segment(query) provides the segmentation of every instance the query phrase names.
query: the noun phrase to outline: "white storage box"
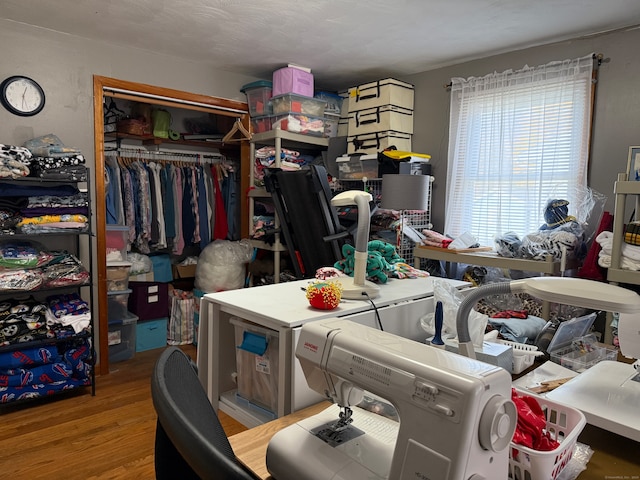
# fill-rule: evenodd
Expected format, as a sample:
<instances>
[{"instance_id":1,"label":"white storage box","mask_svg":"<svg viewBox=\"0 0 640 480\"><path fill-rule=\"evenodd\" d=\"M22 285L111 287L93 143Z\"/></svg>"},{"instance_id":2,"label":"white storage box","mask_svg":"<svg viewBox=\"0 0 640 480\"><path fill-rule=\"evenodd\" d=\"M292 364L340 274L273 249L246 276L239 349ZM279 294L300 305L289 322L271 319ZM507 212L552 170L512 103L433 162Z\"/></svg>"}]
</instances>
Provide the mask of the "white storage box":
<instances>
[{"instance_id":1,"label":"white storage box","mask_svg":"<svg viewBox=\"0 0 640 480\"><path fill-rule=\"evenodd\" d=\"M336 159L336 164L338 168L338 178L342 180L360 180L364 178L373 179L378 177L378 157L376 153L375 155L356 155L352 156L344 155Z\"/></svg>"},{"instance_id":2,"label":"white storage box","mask_svg":"<svg viewBox=\"0 0 640 480\"><path fill-rule=\"evenodd\" d=\"M349 120L347 116L340 116L338 123L338 129L337 136L340 137L344 137L348 136L348 126Z\"/></svg>"},{"instance_id":3,"label":"white storage box","mask_svg":"<svg viewBox=\"0 0 640 480\"><path fill-rule=\"evenodd\" d=\"M414 104L414 85L391 78L389 78L361 85L349 89L349 98L348 103L349 113L359 110L386 105L393 105L413 110Z\"/></svg>"},{"instance_id":4,"label":"white storage box","mask_svg":"<svg viewBox=\"0 0 640 480\"><path fill-rule=\"evenodd\" d=\"M397 150L404 151L412 151L411 138L411 134L391 131L385 131L359 135L349 135L347 138L347 153L350 154L356 153L371 154L377 153L391 146L395 146Z\"/></svg>"},{"instance_id":5,"label":"white storage box","mask_svg":"<svg viewBox=\"0 0 640 480\"><path fill-rule=\"evenodd\" d=\"M393 105L385 105L367 109L354 111L349 113L349 118L348 131L349 135L357 135L382 131L394 131L413 134L413 110L406 108Z\"/></svg>"},{"instance_id":6,"label":"white storage box","mask_svg":"<svg viewBox=\"0 0 640 480\"><path fill-rule=\"evenodd\" d=\"M237 394L248 401L271 412L277 412L278 390L278 377L279 339L277 331L271 330L237 318L233 317L229 321L235 326L235 332L237 380Z\"/></svg>"}]
</instances>

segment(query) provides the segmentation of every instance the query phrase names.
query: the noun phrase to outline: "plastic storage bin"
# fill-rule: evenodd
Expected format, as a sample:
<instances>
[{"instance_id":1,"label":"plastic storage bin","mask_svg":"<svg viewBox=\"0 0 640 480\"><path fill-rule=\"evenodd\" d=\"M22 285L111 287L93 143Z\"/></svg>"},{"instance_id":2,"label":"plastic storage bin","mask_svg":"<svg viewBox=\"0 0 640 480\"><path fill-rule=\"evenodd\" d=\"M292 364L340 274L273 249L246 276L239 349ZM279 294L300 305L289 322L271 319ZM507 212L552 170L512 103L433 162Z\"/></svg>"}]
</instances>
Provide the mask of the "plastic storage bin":
<instances>
[{"instance_id":1,"label":"plastic storage bin","mask_svg":"<svg viewBox=\"0 0 640 480\"><path fill-rule=\"evenodd\" d=\"M343 97L337 94L328 92L319 91L315 93L315 97L326 102L325 113L329 113L340 116L341 112L343 100Z\"/></svg>"},{"instance_id":2,"label":"plastic storage bin","mask_svg":"<svg viewBox=\"0 0 640 480\"><path fill-rule=\"evenodd\" d=\"M136 341L135 346L136 352L140 352L165 347L167 344L167 331L168 317L151 320L138 321L136 325Z\"/></svg>"},{"instance_id":3,"label":"plastic storage bin","mask_svg":"<svg viewBox=\"0 0 640 480\"><path fill-rule=\"evenodd\" d=\"M277 96L290 93L311 97L314 95L314 81L313 74L301 69L293 67L284 67L273 72L272 78L273 80L273 85L272 96Z\"/></svg>"},{"instance_id":4,"label":"plastic storage bin","mask_svg":"<svg viewBox=\"0 0 640 480\"><path fill-rule=\"evenodd\" d=\"M271 114L270 100L272 96L272 82L263 80L250 83L245 85L241 88L241 92L246 94L247 98L247 103L249 107L249 112L251 117L263 116Z\"/></svg>"},{"instance_id":5,"label":"plastic storage bin","mask_svg":"<svg viewBox=\"0 0 640 480\"><path fill-rule=\"evenodd\" d=\"M130 359L134 356L136 344L136 332L137 316L130 314L117 322L109 323L108 327L109 363L118 362Z\"/></svg>"},{"instance_id":6,"label":"plastic storage bin","mask_svg":"<svg viewBox=\"0 0 640 480\"><path fill-rule=\"evenodd\" d=\"M324 116L325 126L325 137L332 138L338 136L339 125L340 117L339 115L332 114L325 112L325 118Z\"/></svg>"},{"instance_id":7,"label":"plastic storage bin","mask_svg":"<svg viewBox=\"0 0 640 480\"><path fill-rule=\"evenodd\" d=\"M152 282L130 282L131 295L129 299L128 308L142 320L148 320L168 317L169 313L168 283Z\"/></svg>"},{"instance_id":8,"label":"plastic storage bin","mask_svg":"<svg viewBox=\"0 0 640 480\"><path fill-rule=\"evenodd\" d=\"M326 102L316 98L303 96L289 93L284 95L274 96L271 100L273 114L276 115L288 113L297 113L317 117L324 117Z\"/></svg>"},{"instance_id":9,"label":"plastic storage bin","mask_svg":"<svg viewBox=\"0 0 640 480\"><path fill-rule=\"evenodd\" d=\"M278 369L279 339L277 331L267 329L237 318L231 318L230 321L235 327L237 380L237 393L239 397L271 412L277 412L278 386Z\"/></svg>"},{"instance_id":10,"label":"plastic storage bin","mask_svg":"<svg viewBox=\"0 0 640 480\"><path fill-rule=\"evenodd\" d=\"M336 159L336 164L338 168L338 178L342 180L360 180L365 177L369 179L378 178L378 159L377 155L344 155Z\"/></svg>"},{"instance_id":11,"label":"plastic storage bin","mask_svg":"<svg viewBox=\"0 0 640 480\"><path fill-rule=\"evenodd\" d=\"M131 267L131 263L129 262L119 261L121 262L111 262L107 263L107 292L128 290L129 274Z\"/></svg>"},{"instance_id":12,"label":"plastic storage bin","mask_svg":"<svg viewBox=\"0 0 640 480\"><path fill-rule=\"evenodd\" d=\"M550 358L553 362L577 372L582 372L601 361L605 360L616 361L618 352L613 346L597 343L596 336L592 334L575 339L570 345L549 352Z\"/></svg>"},{"instance_id":13,"label":"plastic storage bin","mask_svg":"<svg viewBox=\"0 0 640 480\"><path fill-rule=\"evenodd\" d=\"M316 117L293 113L289 113L284 115L275 115L273 120L272 129L280 128L280 129L288 131L312 136L323 137L325 133L324 118L322 117Z\"/></svg>"},{"instance_id":14,"label":"plastic storage bin","mask_svg":"<svg viewBox=\"0 0 640 480\"><path fill-rule=\"evenodd\" d=\"M106 259L107 263L114 262L122 262L127 260L127 253L129 249L129 228L125 225L106 225Z\"/></svg>"},{"instance_id":15,"label":"plastic storage bin","mask_svg":"<svg viewBox=\"0 0 640 480\"><path fill-rule=\"evenodd\" d=\"M252 129L253 133L261 133L269 131L272 129L273 116L269 115L265 115L267 116L253 117L252 116L251 121Z\"/></svg>"},{"instance_id":16,"label":"plastic storage bin","mask_svg":"<svg viewBox=\"0 0 640 480\"><path fill-rule=\"evenodd\" d=\"M511 442L509 450L509 479L529 479L533 480L544 479L556 479L562 470L571 459L578 437L586 423L586 418L579 410L541 397L532 396L537 399L545 414L547 424L546 428L551 434L554 439L560 442L560 447L550 451L539 451ZM525 392L517 392L523 395L529 395Z\"/></svg>"},{"instance_id":17,"label":"plastic storage bin","mask_svg":"<svg viewBox=\"0 0 640 480\"><path fill-rule=\"evenodd\" d=\"M108 323L116 322L120 322L123 318L127 318L131 314L128 309L128 300L132 290L129 289L125 290L108 292L107 296L108 304Z\"/></svg>"}]
</instances>

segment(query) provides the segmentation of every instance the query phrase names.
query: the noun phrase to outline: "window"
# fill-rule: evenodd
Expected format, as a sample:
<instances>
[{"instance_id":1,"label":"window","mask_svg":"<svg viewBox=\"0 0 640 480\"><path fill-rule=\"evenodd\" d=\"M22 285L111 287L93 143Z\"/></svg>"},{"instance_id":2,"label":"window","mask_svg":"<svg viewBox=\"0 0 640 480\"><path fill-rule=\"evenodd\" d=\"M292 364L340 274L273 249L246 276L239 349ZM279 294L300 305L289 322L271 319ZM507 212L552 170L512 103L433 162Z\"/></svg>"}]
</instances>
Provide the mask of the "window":
<instances>
[{"instance_id":1,"label":"window","mask_svg":"<svg viewBox=\"0 0 640 480\"><path fill-rule=\"evenodd\" d=\"M536 231L544 221L542 214L547 201L553 198L570 200L569 211L581 202L580 196L586 193L591 119L593 55L577 59L555 62L539 67L490 74L482 78L452 79L445 233L455 237L469 231L483 245L493 245L494 237L512 231L521 236Z\"/></svg>"}]
</instances>

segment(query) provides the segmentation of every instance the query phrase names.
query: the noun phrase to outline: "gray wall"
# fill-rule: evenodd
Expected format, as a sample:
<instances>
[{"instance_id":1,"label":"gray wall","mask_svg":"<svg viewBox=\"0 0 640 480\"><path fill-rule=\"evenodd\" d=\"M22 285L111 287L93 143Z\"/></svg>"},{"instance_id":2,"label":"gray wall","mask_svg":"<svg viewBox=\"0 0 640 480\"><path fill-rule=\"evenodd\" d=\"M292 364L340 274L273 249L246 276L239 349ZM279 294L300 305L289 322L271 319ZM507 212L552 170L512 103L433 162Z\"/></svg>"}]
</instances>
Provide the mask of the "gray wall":
<instances>
[{"instance_id":1,"label":"gray wall","mask_svg":"<svg viewBox=\"0 0 640 480\"><path fill-rule=\"evenodd\" d=\"M436 230L441 231L444 226L446 173L448 138L449 94L443 87L454 77L484 76L488 73L544 64L551 61L575 58L593 53L602 53L608 61L600 66L592 141L592 158L589 176L589 186L608 197L606 210L613 213L613 185L617 177L617 173L626 171L629 145L640 145L640 52L637 47L640 43L640 29L606 34L508 53L402 78L416 85L413 151L432 154L434 182L432 221ZM536 206L538 212L542 212L542 206Z\"/></svg>"},{"instance_id":2,"label":"gray wall","mask_svg":"<svg viewBox=\"0 0 640 480\"><path fill-rule=\"evenodd\" d=\"M214 65L185 61L178 58L104 44L0 19L0 78L18 74L27 75L40 83L46 93L46 104L44 110L34 117L20 118L0 107L0 142L22 145L27 139L54 132L65 144L79 148L93 163L93 75L97 75L200 94L243 101L247 98L239 91L241 86L257 78L216 70Z\"/></svg>"},{"instance_id":3,"label":"gray wall","mask_svg":"<svg viewBox=\"0 0 640 480\"><path fill-rule=\"evenodd\" d=\"M27 139L48 133L56 133L64 143L80 148L93 163L93 103L92 78L94 74L191 92L244 101L244 95L239 92L240 87L256 78L216 70L215 65L184 61L178 58L102 44L0 19L0 44L4 46L0 53L0 79L19 73L28 75L40 82L48 96L45 111L32 118L15 117L0 107L0 142L20 145ZM454 77L482 76L493 71L502 71L595 53L602 53L609 61L601 66L596 105L591 169L589 179L591 187L608 196L607 209L613 211L613 183L618 172L625 171L629 145L640 145L640 54L635 46L640 45L640 29L612 33L504 54L402 78L415 85L415 131L412 150L431 154L435 178L433 212L434 229L441 230L444 224L444 211L449 103L449 94L443 87Z\"/></svg>"}]
</instances>

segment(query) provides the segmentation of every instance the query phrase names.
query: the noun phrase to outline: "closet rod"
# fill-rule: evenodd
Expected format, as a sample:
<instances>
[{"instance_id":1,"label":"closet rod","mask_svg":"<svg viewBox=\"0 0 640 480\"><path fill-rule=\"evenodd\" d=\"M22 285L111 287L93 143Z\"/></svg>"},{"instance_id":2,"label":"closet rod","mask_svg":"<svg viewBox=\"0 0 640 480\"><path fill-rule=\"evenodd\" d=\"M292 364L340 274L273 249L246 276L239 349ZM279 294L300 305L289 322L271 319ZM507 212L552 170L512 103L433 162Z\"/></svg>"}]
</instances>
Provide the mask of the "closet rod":
<instances>
[{"instance_id":1,"label":"closet rod","mask_svg":"<svg viewBox=\"0 0 640 480\"><path fill-rule=\"evenodd\" d=\"M202 107L206 108L208 111L217 110L235 113L241 115L248 113L246 110L235 109L221 106L214 106L199 102L179 99L158 95L134 91L112 87L103 87L103 91L105 95L136 101L140 101L140 98L146 98L171 102L171 104L178 104Z\"/></svg>"},{"instance_id":2,"label":"closet rod","mask_svg":"<svg viewBox=\"0 0 640 480\"><path fill-rule=\"evenodd\" d=\"M205 153L182 151L177 152L161 151L153 151L133 149L119 148L121 149L105 150L105 156L125 156L129 155L132 157L138 157L144 159L154 159L160 157L186 157L184 158L192 157L194 162L199 158L213 159L222 161L225 157L222 155L209 152Z\"/></svg>"}]
</instances>

